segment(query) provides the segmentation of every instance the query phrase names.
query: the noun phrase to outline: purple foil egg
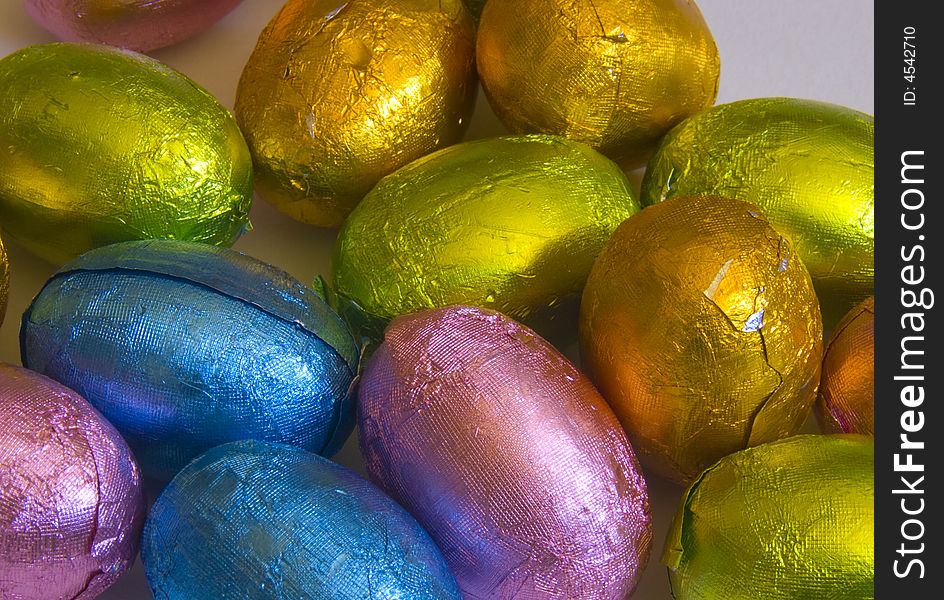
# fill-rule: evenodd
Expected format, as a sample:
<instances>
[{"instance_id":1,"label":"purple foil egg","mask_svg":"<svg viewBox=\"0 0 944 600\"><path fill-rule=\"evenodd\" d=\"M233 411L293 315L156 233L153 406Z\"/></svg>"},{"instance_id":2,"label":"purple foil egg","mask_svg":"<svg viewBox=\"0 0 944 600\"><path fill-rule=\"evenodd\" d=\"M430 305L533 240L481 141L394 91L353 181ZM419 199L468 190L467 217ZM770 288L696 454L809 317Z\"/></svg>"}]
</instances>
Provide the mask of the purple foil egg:
<instances>
[{"instance_id":1,"label":"purple foil egg","mask_svg":"<svg viewBox=\"0 0 944 600\"><path fill-rule=\"evenodd\" d=\"M112 426L78 394L41 375L22 368L0 363L0 597L4 600L91 600L108 588L134 562L145 514L145 505L140 474L127 445Z\"/></svg>"},{"instance_id":2,"label":"purple foil egg","mask_svg":"<svg viewBox=\"0 0 944 600\"><path fill-rule=\"evenodd\" d=\"M617 419L590 382L552 346L529 329L494 311L455 306L409 314L392 321L363 375L359 391L359 419L361 448L369 475L415 516L438 544L467 599L621 599L633 591L649 557L651 534L646 486L637 459Z\"/></svg>"},{"instance_id":3,"label":"purple foil egg","mask_svg":"<svg viewBox=\"0 0 944 600\"><path fill-rule=\"evenodd\" d=\"M194 36L208 28L235 8L243 0L92 0L23 0L26 11L40 25L64 41L77 41L96 42L146 52L174 44Z\"/></svg>"}]
</instances>

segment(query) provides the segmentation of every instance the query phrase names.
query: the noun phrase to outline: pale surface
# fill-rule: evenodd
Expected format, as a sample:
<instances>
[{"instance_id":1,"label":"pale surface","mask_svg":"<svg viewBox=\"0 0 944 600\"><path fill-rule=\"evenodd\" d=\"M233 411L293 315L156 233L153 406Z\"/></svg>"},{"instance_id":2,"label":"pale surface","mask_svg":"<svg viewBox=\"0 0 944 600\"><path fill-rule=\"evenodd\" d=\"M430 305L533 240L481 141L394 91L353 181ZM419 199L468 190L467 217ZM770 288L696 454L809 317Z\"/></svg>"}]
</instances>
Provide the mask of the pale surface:
<instances>
[{"instance_id":1,"label":"pale surface","mask_svg":"<svg viewBox=\"0 0 944 600\"><path fill-rule=\"evenodd\" d=\"M719 103L750 97L783 95L830 101L870 113L873 109L873 2L860 0L793 0L699 0L699 4L718 44L722 63ZM237 80L261 30L282 4L279 0L248 0L215 26L197 38L152 54L204 85L228 107L232 107ZM283 268L307 283L319 274L327 274L335 232L295 223L259 201L250 213L255 229L236 244L236 248ZM19 363L18 329L22 312L55 268L7 242L12 271L10 302L6 320L0 332L0 360ZM665 569L657 562L669 523L675 511L681 490L650 477L654 540L653 555L634 600L668 600L670 596ZM30 21L17 0L0 0L0 57L28 44L54 41L52 36ZM150 597L139 566L100 598L104 600L146 600ZM467 140L504 133L481 93ZM336 459L361 471L356 441L352 438ZM572 340L575 334L553 337ZM572 354L573 344L567 344L568 354Z\"/></svg>"}]
</instances>

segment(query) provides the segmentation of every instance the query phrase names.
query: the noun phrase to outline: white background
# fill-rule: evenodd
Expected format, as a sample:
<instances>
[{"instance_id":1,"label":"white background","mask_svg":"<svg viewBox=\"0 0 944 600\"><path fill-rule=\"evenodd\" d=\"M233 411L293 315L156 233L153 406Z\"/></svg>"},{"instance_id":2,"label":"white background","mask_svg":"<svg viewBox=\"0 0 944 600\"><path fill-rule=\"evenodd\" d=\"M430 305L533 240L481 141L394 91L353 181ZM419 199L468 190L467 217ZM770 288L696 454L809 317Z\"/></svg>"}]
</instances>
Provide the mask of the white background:
<instances>
[{"instance_id":1,"label":"white background","mask_svg":"<svg viewBox=\"0 0 944 600\"><path fill-rule=\"evenodd\" d=\"M864 0L698 0L720 50L722 69L719 103L758 96L790 96L830 101L870 113L873 109L873 1ZM206 33L174 47L154 52L154 56L188 75L216 95L225 106L232 107L237 80L261 30L282 4L281 0L248 0ZM250 214L255 229L236 243L236 248L287 270L304 282L311 282L317 274L327 274L334 232L298 224L279 214L259 200ZM6 319L0 331L0 360L19 363L18 330L22 312L55 268L7 241L12 270L10 300ZM664 536L682 490L653 478L649 483L654 524L653 557L634 598L641 600L666 600L670 598L665 570L658 562ZM54 41L53 37L30 21L17 0L0 0L0 57L30 44ZM148 600L150 595L139 565L100 598L104 600ZM481 93L467 139L472 139L504 133ZM359 470L356 439L352 438L335 460Z\"/></svg>"}]
</instances>

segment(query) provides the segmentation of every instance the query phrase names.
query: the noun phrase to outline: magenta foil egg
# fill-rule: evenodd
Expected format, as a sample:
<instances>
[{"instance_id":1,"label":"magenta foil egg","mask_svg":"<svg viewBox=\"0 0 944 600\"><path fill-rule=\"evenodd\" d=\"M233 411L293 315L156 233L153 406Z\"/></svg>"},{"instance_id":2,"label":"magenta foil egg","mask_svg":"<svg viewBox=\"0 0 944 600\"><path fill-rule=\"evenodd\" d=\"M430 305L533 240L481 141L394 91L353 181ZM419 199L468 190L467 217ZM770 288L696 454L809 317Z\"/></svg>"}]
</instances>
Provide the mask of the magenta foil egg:
<instances>
[{"instance_id":1,"label":"magenta foil egg","mask_svg":"<svg viewBox=\"0 0 944 600\"><path fill-rule=\"evenodd\" d=\"M593 386L568 360L533 331L498 313L478 308L454 306L400 316L390 323L362 378L359 391L359 419L361 448L369 475L415 516L438 544L466 599L622 599L632 592L648 559L651 537L646 486L636 457L616 418Z\"/></svg>"},{"instance_id":2,"label":"magenta foil egg","mask_svg":"<svg viewBox=\"0 0 944 600\"><path fill-rule=\"evenodd\" d=\"M27 13L40 25L64 41L77 41L96 42L146 52L174 44L194 36L208 28L235 8L243 0L23 0Z\"/></svg>"},{"instance_id":3,"label":"magenta foil egg","mask_svg":"<svg viewBox=\"0 0 944 600\"><path fill-rule=\"evenodd\" d=\"M0 597L4 600L91 600L108 588L135 561L145 510L140 474L127 445L112 426L79 395L41 375L22 368L0 363Z\"/></svg>"}]
</instances>

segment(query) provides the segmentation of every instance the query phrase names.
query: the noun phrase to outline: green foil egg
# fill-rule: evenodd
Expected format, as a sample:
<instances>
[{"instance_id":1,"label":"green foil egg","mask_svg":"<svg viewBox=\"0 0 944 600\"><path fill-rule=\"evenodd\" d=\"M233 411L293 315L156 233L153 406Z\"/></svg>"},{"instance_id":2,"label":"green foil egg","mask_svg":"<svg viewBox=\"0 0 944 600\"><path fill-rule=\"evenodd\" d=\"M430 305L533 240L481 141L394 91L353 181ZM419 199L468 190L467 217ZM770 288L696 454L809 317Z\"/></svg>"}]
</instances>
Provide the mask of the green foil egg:
<instances>
[{"instance_id":1,"label":"green foil egg","mask_svg":"<svg viewBox=\"0 0 944 600\"><path fill-rule=\"evenodd\" d=\"M675 600L822 600L861 600L873 598L874 524L873 440L861 435L845 434L837 435L802 435L732 453L704 471L685 493L666 542L661 562L667 565Z\"/></svg>"},{"instance_id":2,"label":"green foil egg","mask_svg":"<svg viewBox=\"0 0 944 600\"><path fill-rule=\"evenodd\" d=\"M37 254L59 264L94 247L132 239L166 238L229 245L247 228L252 195L252 165L248 148L232 116L213 96L186 77L151 58L128 51L86 44L56 43L26 47L0 60L0 220L8 233Z\"/></svg>"},{"instance_id":3,"label":"green foil egg","mask_svg":"<svg viewBox=\"0 0 944 600\"><path fill-rule=\"evenodd\" d=\"M614 163L584 144L550 135L500 137L455 145L418 160L383 178L355 209L343 225L333 255L333 288L340 308L360 330L376 335L389 318L421 309L459 304L490 308L522 321L536 314L553 316L555 309L580 294L594 260L615 228L640 208L624 174Z\"/></svg>"},{"instance_id":4,"label":"green foil egg","mask_svg":"<svg viewBox=\"0 0 944 600\"><path fill-rule=\"evenodd\" d=\"M696 115L676 126L662 141L650 161L642 185L641 199L645 206L675 196L719 195L747 201L757 205L778 231L790 239L810 273L822 307L825 327L831 328L848 309L873 293L874 211L873 157L874 127L872 116L834 104L788 98L758 98L720 105Z\"/></svg>"}]
</instances>

